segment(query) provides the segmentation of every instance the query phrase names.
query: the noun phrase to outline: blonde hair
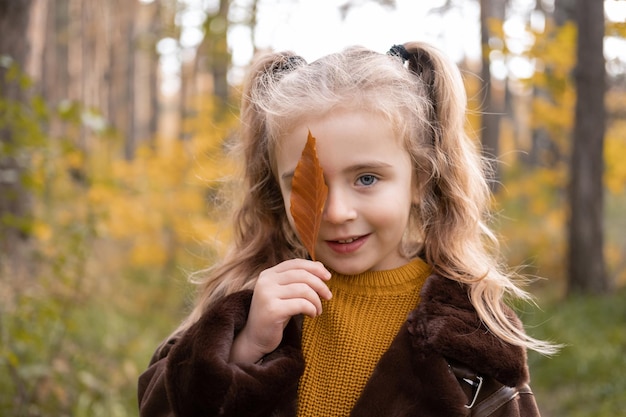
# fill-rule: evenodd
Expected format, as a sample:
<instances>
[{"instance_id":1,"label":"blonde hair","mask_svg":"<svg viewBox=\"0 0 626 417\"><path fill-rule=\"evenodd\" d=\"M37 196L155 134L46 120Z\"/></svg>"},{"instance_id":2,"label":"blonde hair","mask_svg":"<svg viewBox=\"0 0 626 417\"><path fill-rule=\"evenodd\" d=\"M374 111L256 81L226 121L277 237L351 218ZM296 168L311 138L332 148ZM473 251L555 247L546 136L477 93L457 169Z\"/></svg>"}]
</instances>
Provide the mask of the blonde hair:
<instances>
[{"instance_id":1,"label":"blonde hair","mask_svg":"<svg viewBox=\"0 0 626 417\"><path fill-rule=\"evenodd\" d=\"M412 207L410 226L405 239L404 252L409 257L422 256L436 273L468 285L470 298L484 324L504 341L548 354L555 352L554 345L530 337L512 323L503 308L502 299L508 296L530 300L530 295L517 285L513 275L503 268L497 255L497 239L488 227L490 194L485 172L486 168L476 144L465 132L466 100L465 90L458 67L435 48L425 43L412 42L404 44L406 57L377 53L361 47L352 47L310 63L290 52L264 54L253 61L244 89L241 111L242 130L239 145L245 168L245 196L234 217L234 245L220 263L205 271L196 307L176 331L182 331L195 322L209 306L226 295L244 289L252 289L260 272L285 260L307 255L288 222L278 182L273 174L273 154L277 141L296 125L313 116L319 117L338 109L373 111L388 120L412 158L420 203Z\"/></svg>"}]
</instances>

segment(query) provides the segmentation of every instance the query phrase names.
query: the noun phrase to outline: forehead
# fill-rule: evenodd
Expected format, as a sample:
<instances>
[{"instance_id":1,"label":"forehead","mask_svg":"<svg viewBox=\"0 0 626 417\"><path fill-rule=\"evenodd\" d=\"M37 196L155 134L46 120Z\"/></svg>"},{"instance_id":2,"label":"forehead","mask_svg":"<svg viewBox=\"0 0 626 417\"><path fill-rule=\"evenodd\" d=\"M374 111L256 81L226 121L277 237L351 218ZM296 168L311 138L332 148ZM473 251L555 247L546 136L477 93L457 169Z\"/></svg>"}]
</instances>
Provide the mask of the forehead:
<instances>
[{"instance_id":1,"label":"forehead","mask_svg":"<svg viewBox=\"0 0 626 417\"><path fill-rule=\"evenodd\" d=\"M329 113L321 117L307 119L299 123L288 133L280 137L276 144L275 154L277 170L283 173L295 169L307 139L309 130L316 139L317 152L323 167L329 173L350 165L366 164L374 161L392 163L398 158L404 158L408 156L400 139L395 132L391 123L385 118L380 115L363 111L346 110Z\"/></svg>"}]
</instances>

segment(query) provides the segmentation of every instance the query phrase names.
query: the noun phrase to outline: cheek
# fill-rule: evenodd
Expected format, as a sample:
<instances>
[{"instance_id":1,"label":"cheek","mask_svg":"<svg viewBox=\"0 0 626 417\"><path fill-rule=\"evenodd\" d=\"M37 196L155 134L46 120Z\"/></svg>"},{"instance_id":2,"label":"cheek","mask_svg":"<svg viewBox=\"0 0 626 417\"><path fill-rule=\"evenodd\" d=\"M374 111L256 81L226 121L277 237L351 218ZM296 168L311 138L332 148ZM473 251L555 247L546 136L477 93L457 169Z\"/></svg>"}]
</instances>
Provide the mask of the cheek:
<instances>
[{"instance_id":1,"label":"cheek","mask_svg":"<svg viewBox=\"0 0 626 417\"><path fill-rule=\"evenodd\" d=\"M404 229L408 226L411 217L419 201L419 194L409 185L408 185L399 190L397 195L403 195L403 197L389 204L389 201L393 201L393 198L385 199L386 202L379 209L384 213L384 217L389 226L395 229L399 228Z\"/></svg>"},{"instance_id":2,"label":"cheek","mask_svg":"<svg viewBox=\"0 0 626 417\"><path fill-rule=\"evenodd\" d=\"M402 201L390 199L381 199L380 204L377 204L376 207L372 206L369 212L370 214L370 221L377 224L381 228L387 230L392 233L397 233L397 231L406 228L411 212L412 204L404 198Z\"/></svg>"}]
</instances>

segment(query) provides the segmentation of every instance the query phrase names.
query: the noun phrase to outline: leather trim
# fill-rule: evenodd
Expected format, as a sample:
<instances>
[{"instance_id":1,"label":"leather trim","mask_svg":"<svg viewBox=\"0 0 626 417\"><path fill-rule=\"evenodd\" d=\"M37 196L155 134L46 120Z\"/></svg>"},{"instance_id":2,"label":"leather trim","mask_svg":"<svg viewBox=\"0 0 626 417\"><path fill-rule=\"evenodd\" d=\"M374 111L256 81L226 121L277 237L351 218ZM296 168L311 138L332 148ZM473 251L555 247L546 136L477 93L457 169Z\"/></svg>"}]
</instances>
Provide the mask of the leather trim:
<instances>
[{"instance_id":1,"label":"leather trim","mask_svg":"<svg viewBox=\"0 0 626 417\"><path fill-rule=\"evenodd\" d=\"M471 415L477 417L484 416L488 416L495 412L499 408L510 401L514 400L519 394L518 388L503 386L494 392L478 404L473 407Z\"/></svg>"},{"instance_id":2,"label":"leather trim","mask_svg":"<svg viewBox=\"0 0 626 417\"><path fill-rule=\"evenodd\" d=\"M478 380L479 376L469 368L461 364L448 361L450 369L454 374L466 395L471 406L466 404L466 407L471 409L471 417L485 417L490 416L507 403L514 400L521 394L528 394L533 395L531 388L528 384L522 384L517 387L512 387L499 383L495 379L487 377L482 377L479 385L471 382Z\"/></svg>"}]
</instances>

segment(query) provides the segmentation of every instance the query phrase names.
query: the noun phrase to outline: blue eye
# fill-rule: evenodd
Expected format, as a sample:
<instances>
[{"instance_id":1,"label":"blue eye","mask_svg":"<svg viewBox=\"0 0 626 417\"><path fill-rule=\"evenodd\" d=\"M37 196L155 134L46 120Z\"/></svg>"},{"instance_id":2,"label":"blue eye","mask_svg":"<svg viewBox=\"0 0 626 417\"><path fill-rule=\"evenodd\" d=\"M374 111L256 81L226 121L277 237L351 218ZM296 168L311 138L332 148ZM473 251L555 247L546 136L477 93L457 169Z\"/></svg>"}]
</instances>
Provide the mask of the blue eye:
<instances>
[{"instance_id":1,"label":"blue eye","mask_svg":"<svg viewBox=\"0 0 626 417\"><path fill-rule=\"evenodd\" d=\"M370 186L374 184L378 180L376 176L369 174L365 174L367 175L363 175L358 178L357 182L364 186Z\"/></svg>"}]
</instances>

